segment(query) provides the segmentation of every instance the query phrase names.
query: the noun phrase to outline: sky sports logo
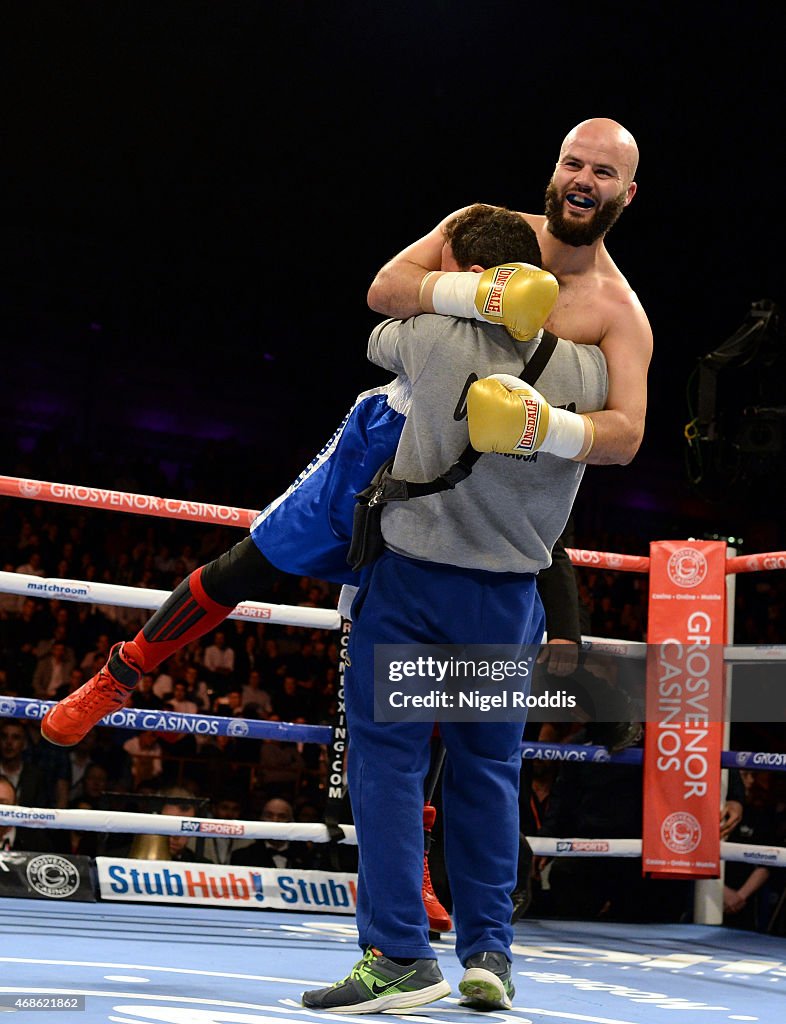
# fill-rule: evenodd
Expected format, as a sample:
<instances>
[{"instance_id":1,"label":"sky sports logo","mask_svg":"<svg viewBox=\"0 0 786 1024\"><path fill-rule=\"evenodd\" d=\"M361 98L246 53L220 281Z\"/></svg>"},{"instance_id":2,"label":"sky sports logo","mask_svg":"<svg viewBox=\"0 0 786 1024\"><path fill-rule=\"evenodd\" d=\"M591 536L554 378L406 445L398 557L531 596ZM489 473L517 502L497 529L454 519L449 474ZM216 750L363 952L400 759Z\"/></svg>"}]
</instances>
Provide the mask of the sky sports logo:
<instances>
[{"instance_id":1,"label":"sky sports logo","mask_svg":"<svg viewBox=\"0 0 786 1024\"><path fill-rule=\"evenodd\" d=\"M558 853L576 852L593 853L606 853L610 851L609 842L604 840L559 840L556 845L556 849Z\"/></svg>"},{"instance_id":2,"label":"sky sports logo","mask_svg":"<svg viewBox=\"0 0 786 1024\"><path fill-rule=\"evenodd\" d=\"M242 836L246 833L244 826L236 823L228 822L202 821L196 821L192 819L185 819L181 821L181 831L186 833L221 836Z\"/></svg>"}]
</instances>

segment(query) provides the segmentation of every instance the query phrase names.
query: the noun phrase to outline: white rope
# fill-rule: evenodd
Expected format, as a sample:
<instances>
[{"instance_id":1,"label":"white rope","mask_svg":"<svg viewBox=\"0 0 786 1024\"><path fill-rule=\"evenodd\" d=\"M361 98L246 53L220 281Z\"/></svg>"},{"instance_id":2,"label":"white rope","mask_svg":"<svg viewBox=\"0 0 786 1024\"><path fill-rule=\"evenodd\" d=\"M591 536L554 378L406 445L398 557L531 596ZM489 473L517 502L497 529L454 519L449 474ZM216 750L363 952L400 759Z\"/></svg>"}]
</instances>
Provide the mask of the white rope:
<instances>
[{"instance_id":1,"label":"white rope","mask_svg":"<svg viewBox=\"0 0 786 1024\"><path fill-rule=\"evenodd\" d=\"M59 599L94 604L100 604L154 610L160 607L170 595L169 591L131 587L113 584L40 577L32 575L0 571L0 592L42 599ZM300 606L268 604L249 601L238 605L228 617L234 619L261 621L277 624L323 629L339 629L341 616L334 610Z\"/></svg>"},{"instance_id":2,"label":"white rope","mask_svg":"<svg viewBox=\"0 0 786 1024\"><path fill-rule=\"evenodd\" d=\"M52 828L116 833L131 832L139 834L172 835L306 841L321 843L329 841L330 837L327 827L319 823L286 823L214 819L133 812L74 809L36 808L14 805L0 807L0 826L11 826L31 828ZM346 837L340 842L350 845L356 845L355 827L350 825L339 825Z\"/></svg>"},{"instance_id":3,"label":"white rope","mask_svg":"<svg viewBox=\"0 0 786 1024\"><path fill-rule=\"evenodd\" d=\"M43 599L60 599L93 604L107 604L151 610L159 608L170 595L169 591L131 587L121 585L44 577L0 571L0 592ZM289 605L267 604L249 601L239 604L228 617L232 619L262 621L278 624L330 630L340 628L341 618L336 610ZM648 645L644 642L588 636L581 639L583 651L636 659L646 659ZM786 661L786 645L730 645L724 647L724 660L733 662Z\"/></svg>"},{"instance_id":4,"label":"white rope","mask_svg":"<svg viewBox=\"0 0 786 1024\"><path fill-rule=\"evenodd\" d=\"M263 839L324 843L331 839L326 825L318 823L286 823L215 819L133 812L72 809L39 808L0 805L0 826L55 828L113 833L131 832L141 834ZM634 858L642 856L642 839L631 839L526 837L535 856L617 857ZM786 866L786 848L721 842L721 859L774 866ZM357 845L355 826L340 825L345 837L340 842L347 845Z\"/></svg>"},{"instance_id":5,"label":"white rope","mask_svg":"<svg viewBox=\"0 0 786 1024\"><path fill-rule=\"evenodd\" d=\"M648 646L646 642L617 639L608 639L591 636L582 637L581 646L583 651L595 654L607 655L638 660L646 659ZM724 645L724 662L743 663L786 661L786 645L774 645Z\"/></svg>"},{"instance_id":6,"label":"white rope","mask_svg":"<svg viewBox=\"0 0 786 1024\"><path fill-rule=\"evenodd\" d=\"M641 857L642 847L642 839L603 839L573 838L527 837L528 842L535 856L551 857L564 856L589 857L619 857L630 858Z\"/></svg>"},{"instance_id":7,"label":"white rope","mask_svg":"<svg viewBox=\"0 0 786 1024\"><path fill-rule=\"evenodd\" d=\"M608 857L636 858L642 856L642 839L606 839L527 837L528 842L535 856ZM720 842L720 860L750 863L763 866L786 866L786 848L727 842Z\"/></svg>"}]
</instances>

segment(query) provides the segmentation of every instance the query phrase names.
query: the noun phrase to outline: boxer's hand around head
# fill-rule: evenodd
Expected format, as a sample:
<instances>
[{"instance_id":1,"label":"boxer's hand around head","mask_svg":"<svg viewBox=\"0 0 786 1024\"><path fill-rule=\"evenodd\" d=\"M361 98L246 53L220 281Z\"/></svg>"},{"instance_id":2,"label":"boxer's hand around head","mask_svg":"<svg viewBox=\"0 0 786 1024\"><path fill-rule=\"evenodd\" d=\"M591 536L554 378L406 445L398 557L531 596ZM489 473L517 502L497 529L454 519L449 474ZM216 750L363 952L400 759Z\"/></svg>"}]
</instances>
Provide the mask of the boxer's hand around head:
<instances>
[{"instance_id":1,"label":"boxer's hand around head","mask_svg":"<svg viewBox=\"0 0 786 1024\"><path fill-rule=\"evenodd\" d=\"M556 278L548 272L526 263L509 263L492 268L480 274L469 272L449 272L439 275L434 282L431 303L435 313L475 319L503 325L517 341L527 341L533 339L544 325L557 299L559 288Z\"/></svg>"}]
</instances>

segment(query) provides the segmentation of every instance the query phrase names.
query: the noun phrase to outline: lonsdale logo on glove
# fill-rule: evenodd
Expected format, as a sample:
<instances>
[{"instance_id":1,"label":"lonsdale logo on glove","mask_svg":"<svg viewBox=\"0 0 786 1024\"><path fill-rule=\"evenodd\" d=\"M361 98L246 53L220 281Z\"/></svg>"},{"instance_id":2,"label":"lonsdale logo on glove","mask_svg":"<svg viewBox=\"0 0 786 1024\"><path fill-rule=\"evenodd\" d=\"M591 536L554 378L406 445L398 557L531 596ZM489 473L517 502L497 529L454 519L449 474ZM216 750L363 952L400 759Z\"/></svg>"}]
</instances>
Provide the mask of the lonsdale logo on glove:
<instances>
[{"instance_id":1,"label":"lonsdale logo on glove","mask_svg":"<svg viewBox=\"0 0 786 1024\"><path fill-rule=\"evenodd\" d=\"M485 316L502 317L504 313L503 304L503 299L507 282L516 272L516 268L511 266L501 266L492 269L492 277L488 293L480 311Z\"/></svg>"},{"instance_id":2,"label":"lonsdale logo on glove","mask_svg":"<svg viewBox=\"0 0 786 1024\"><path fill-rule=\"evenodd\" d=\"M525 421L524 430L519 440L515 446L517 450L528 452L534 451L540 420L540 407L538 403L533 397L520 393L519 395L525 410Z\"/></svg>"},{"instance_id":3,"label":"lonsdale logo on glove","mask_svg":"<svg viewBox=\"0 0 786 1024\"><path fill-rule=\"evenodd\" d=\"M498 374L473 382L467 394L467 414L470 442L478 452L516 453L540 451L571 459L590 451L585 442L585 417L569 411L552 407L536 389L523 383L520 378L507 374Z\"/></svg>"},{"instance_id":4,"label":"lonsdale logo on glove","mask_svg":"<svg viewBox=\"0 0 786 1024\"><path fill-rule=\"evenodd\" d=\"M543 327L557 299L559 288L556 278L550 273L532 265L523 263L510 263L488 269L479 274L468 272L445 272L439 274L433 286L431 302L435 313L475 319L485 322L500 324L518 341L532 340ZM421 294L425 284L434 272L429 272L421 283Z\"/></svg>"}]
</instances>

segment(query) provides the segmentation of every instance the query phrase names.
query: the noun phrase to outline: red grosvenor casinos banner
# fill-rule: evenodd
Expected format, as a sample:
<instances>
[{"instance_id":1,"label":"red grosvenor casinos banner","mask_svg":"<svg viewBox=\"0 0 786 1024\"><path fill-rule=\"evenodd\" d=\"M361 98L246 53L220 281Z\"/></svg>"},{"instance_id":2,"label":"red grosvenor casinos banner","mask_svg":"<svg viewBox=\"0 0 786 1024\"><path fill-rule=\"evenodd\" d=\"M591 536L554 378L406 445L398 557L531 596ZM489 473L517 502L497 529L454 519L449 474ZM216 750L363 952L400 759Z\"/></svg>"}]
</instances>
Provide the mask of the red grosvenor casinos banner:
<instances>
[{"instance_id":1,"label":"red grosvenor casinos banner","mask_svg":"<svg viewBox=\"0 0 786 1024\"><path fill-rule=\"evenodd\" d=\"M726 543L721 541L660 541L651 543L644 774L643 873L652 877L713 878L720 874L719 810L720 806L720 761L723 739L723 720L726 566Z\"/></svg>"}]
</instances>

